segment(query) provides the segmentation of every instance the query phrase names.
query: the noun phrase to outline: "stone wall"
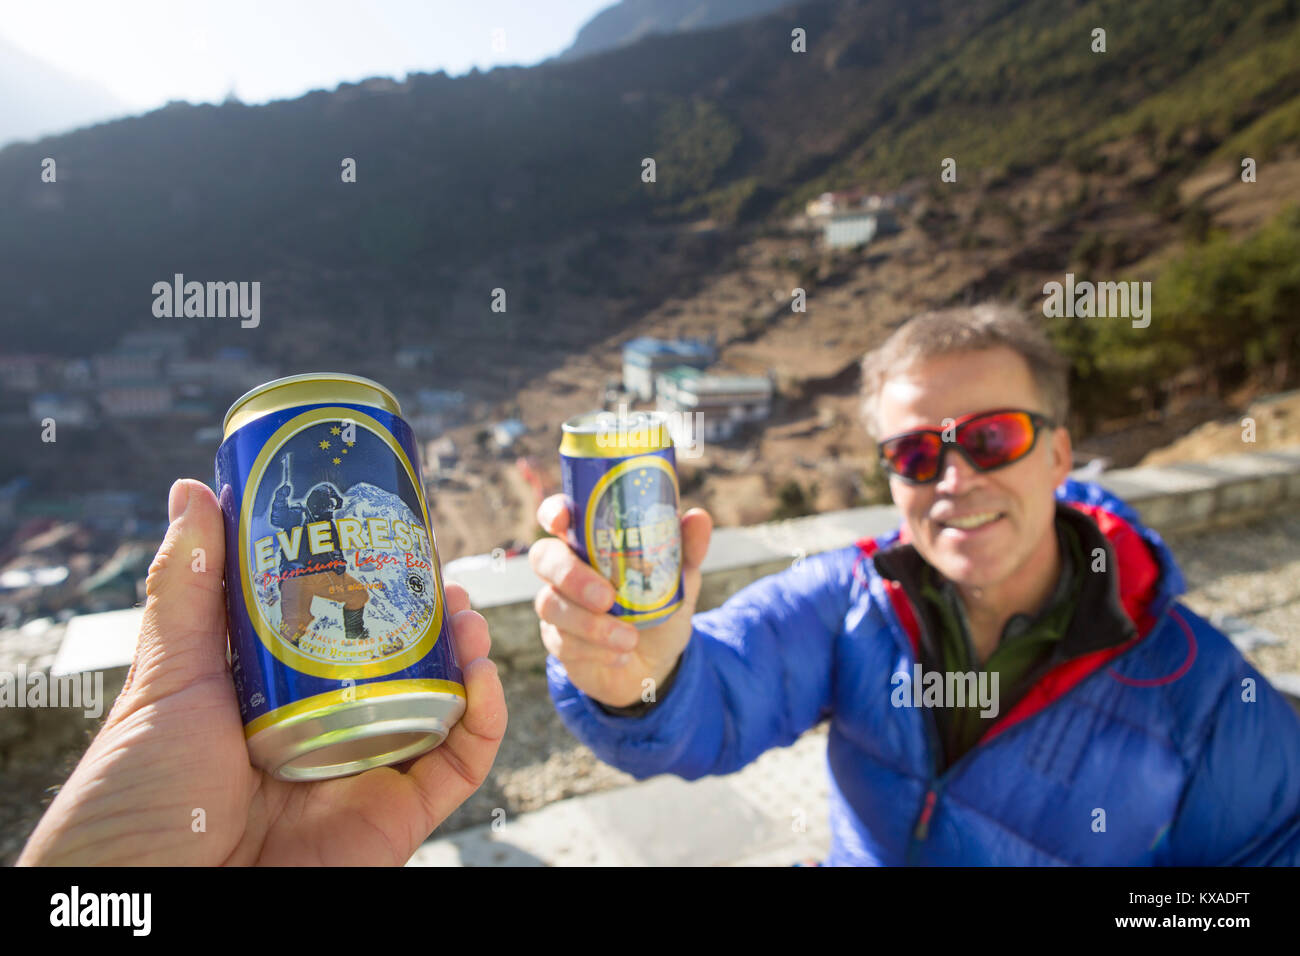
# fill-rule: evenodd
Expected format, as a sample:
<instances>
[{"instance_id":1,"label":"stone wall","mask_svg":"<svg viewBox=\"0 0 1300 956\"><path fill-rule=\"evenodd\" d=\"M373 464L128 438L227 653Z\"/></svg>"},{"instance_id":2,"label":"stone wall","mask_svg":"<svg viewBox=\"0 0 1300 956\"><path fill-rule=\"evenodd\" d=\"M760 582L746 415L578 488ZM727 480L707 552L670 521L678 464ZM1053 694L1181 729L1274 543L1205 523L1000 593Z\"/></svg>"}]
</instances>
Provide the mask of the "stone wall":
<instances>
[{"instance_id":1,"label":"stone wall","mask_svg":"<svg viewBox=\"0 0 1300 956\"><path fill-rule=\"evenodd\" d=\"M1134 506L1147 524L1163 533L1229 526L1283 510L1300 509L1300 448L1244 454L1207 462L1120 470L1103 474L1098 482ZM750 582L788 567L807 555L848 545L860 538L878 535L897 526L897 512L891 505L847 510L757 526L716 529L705 564L700 611L717 606ZM474 607L488 619L493 641L493 656L503 667L535 667L545 658L532 601L540 584L523 556L461 574L456 580L468 589ZM35 626L0 632L0 671L15 671L74 673L89 669L103 671L106 714L129 668L137 617L124 612L118 613L124 633L106 636L102 644L88 649L82 640L74 647L64 645L65 625ZM62 751L81 746L99 723L70 708L0 708L0 773L8 772Z\"/></svg>"}]
</instances>

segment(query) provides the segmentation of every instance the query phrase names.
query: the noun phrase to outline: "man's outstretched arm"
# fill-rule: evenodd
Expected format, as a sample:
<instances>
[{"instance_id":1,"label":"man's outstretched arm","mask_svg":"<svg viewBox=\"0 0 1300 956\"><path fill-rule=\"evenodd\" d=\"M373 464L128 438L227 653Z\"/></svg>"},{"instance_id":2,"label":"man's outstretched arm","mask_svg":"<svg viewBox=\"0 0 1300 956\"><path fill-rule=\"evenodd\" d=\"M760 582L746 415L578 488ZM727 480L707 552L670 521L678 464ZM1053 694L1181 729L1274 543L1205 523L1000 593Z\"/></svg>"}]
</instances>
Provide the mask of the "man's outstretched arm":
<instances>
[{"instance_id":1,"label":"man's outstretched arm","mask_svg":"<svg viewBox=\"0 0 1300 956\"><path fill-rule=\"evenodd\" d=\"M637 630L606 614L613 602L613 588L558 538L538 541L529 554L534 568L546 583L536 598L542 639L551 655L547 669L553 700L565 725L606 761L640 778L668 771L689 778L736 770L770 747L788 744L825 715L830 705L831 663L852 591L851 554L835 552L802 561L794 568L750 585L714 611L693 615L700 588L700 569L711 531L711 518L697 508L682 518L685 599L682 608L661 625ZM563 536L568 520L562 495L544 501L538 515L544 529Z\"/></svg>"}]
</instances>

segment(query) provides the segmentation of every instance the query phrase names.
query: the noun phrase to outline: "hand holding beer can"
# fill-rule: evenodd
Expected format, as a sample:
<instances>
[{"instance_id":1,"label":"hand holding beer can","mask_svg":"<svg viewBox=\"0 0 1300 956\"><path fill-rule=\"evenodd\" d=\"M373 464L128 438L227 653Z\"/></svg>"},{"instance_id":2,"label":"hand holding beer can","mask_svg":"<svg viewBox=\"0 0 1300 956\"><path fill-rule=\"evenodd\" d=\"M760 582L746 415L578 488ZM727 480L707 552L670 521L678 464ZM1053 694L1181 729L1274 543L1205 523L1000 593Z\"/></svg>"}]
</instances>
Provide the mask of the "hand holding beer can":
<instances>
[{"instance_id":1,"label":"hand holding beer can","mask_svg":"<svg viewBox=\"0 0 1300 956\"><path fill-rule=\"evenodd\" d=\"M374 381L340 373L317 373L278 379L245 393L228 411L216 463L216 480L226 528L226 590L232 671L252 763L283 780L323 780L411 759L439 745L466 709L464 680L454 654L439 559L422 484L414 436L393 394Z\"/></svg>"},{"instance_id":2,"label":"hand holding beer can","mask_svg":"<svg viewBox=\"0 0 1300 956\"><path fill-rule=\"evenodd\" d=\"M560 453L563 488L570 511L568 542L578 555L612 583L616 597L609 613L639 628L654 626L675 612L683 602L682 551L678 482L672 438L663 416L649 411L619 417L605 411L573 417L563 424Z\"/></svg>"}]
</instances>

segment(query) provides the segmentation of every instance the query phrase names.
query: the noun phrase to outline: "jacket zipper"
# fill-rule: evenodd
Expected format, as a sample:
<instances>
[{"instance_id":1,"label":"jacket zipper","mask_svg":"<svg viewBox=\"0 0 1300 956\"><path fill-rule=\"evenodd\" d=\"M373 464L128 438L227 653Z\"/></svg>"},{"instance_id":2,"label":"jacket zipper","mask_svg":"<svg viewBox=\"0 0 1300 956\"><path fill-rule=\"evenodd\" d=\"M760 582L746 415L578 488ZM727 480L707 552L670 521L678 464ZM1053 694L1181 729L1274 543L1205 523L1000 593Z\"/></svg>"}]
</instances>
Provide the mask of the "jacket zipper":
<instances>
[{"instance_id":1,"label":"jacket zipper","mask_svg":"<svg viewBox=\"0 0 1300 956\"><path fill-rule=\"evenodd\" d=\"M939 795L952 776L984 743L983 737L966 753L940 774L939 769L940 750L938 742L937 718L929 708L923 718L927 731L931 752L932 774L922 806L912 830L907 853L907 865L914 865L922 844L928 839L932 817ZM1049 661L1041 664L1025 679L1029 688L1059 661ZM1168 612L1167 606L1147 633L1147 637L1165 625ZM1052 707L1076 690L1079 685L1075 686L1052 702ZM1111 666L1116 658L1104 666Z\"/></svg>"},{"instance_id":2,"label":"jacket zipper","mask_svg":"<svg viewBox=\"0 0 1300 956\"><path fill-rule=\"evenodd\" d=\"M921 810L912 829L907 852L907 865L914 865L922 843L928 838L930 821L940 792L944 784L944 779L953 768L940 772L941 747L935 715L928 708L922 718L926 731L931 757L931 775Z\"/></svg>"},{"instance_id":3,"label":"jacket zipper","mask_svg":"<svg viewBox=\"0 0 1300 956\"><path fill-rule=\"evenodd\" d=\"M927 713L923 717L930 745L932 774L922 806L912 830L908 856L909 866L920 851L920 845L928 839L930 824L938 797L953 774L983 745L983 737L944 771L940 772L939 767L942 751L937 724L937 718L931 709L926 708ZM1058 662L1054 656L1042 663L1022 679L1024 684L1030 687ZM996 721L988 730L998 726Z\"/></svg>"},{"instance_id":4,"label":"jacket zipper","mask_svg":"<svg viewBox=\"0 0 1300 956\"><path fill-rule=\"evenodd\" d=\"M931 754L931 775L923 802L911 832L906 853L906 865L914 865L922 844L928 839L932 817L939 796L949 779L983 743L984 736L965 754L944 771L939 771L941 749L938 737L937 719L931 711L923 717ZM887 616L892 619L896 636L901 636L903 645L911 655L914 662L919 660L919 655L912 651L910 639L900 617L887 599ZM1023 680L1031 689L1043 675L1060 661L1051 660L1042 664ZM1144 637L1148 636L1164 626L1175 598L1170 597ZM1077 689L1078 684L1052 702L1052 706ZM904 586L903 592L909 603L915 608L916 604Z\"/></svg>"}]
</instances>

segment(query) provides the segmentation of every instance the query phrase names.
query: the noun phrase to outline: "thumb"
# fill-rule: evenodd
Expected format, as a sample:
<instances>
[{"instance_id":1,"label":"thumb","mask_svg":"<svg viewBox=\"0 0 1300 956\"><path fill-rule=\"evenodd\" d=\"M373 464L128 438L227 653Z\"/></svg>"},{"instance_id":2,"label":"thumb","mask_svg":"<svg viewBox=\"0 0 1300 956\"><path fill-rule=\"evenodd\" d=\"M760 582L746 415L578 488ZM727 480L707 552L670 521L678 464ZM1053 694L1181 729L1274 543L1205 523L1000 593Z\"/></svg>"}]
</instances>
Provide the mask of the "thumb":
<instances>
[{"instance_id":1,"label":"thumb","mask_svg":"<svg viewBox=\"0 0 1300 956\"><path fill-rule=\"evenodd\" d=\"M694 608L700 591L702 578L701 567L709 546L713 524L712 519L708 512L700 508L693 508L682 516L682 541L684 598L687 606Z\"/></svg>"},{"instance_id":2,"label":"thumb","mask_svg":"<svg viewBox=\"0 0 1300 956\"><path fill-rule=\"evenodd\" d=\"M123 693L130 689L136 703L145 703L171 694L190 684L209 677L226 674L226 614L223 583L225 540L222 512L210 487L196 479L181 479L174 483L169 494L169 528L149 569L146 584L147 599L134 661Z\"/></svg>"}]
</instances>

